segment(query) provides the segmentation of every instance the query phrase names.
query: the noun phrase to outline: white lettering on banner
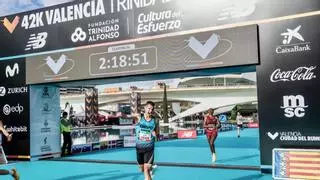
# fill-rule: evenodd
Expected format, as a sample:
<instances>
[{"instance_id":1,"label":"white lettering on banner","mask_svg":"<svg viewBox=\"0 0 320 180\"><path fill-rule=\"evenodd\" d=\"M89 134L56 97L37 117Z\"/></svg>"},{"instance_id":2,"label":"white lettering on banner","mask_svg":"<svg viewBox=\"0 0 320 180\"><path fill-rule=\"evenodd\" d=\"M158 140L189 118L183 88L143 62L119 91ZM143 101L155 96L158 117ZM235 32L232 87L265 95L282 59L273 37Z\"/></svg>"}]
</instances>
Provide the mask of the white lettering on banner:
<instances>
[{"instance_id":1,"label":"white lettering on banner","mask_svg":"<svg viewBox=\"0 0 320 180\"><path fill-rule=\"evenodd\" d=\"M117 12L131 10L134 8L139 8L151 6L154 6L156 2L156 0L111 0L111 12L113 13L115 12L114 8L114 4L116 4L116 10Z\"/></svg>"},{"instance_id":2,"label":"white lettering on banner","mask_svg":"<svg viewBox=\"0 0 320 180\"><path fill-rule=\"evenodd\" d=\"M20 126L18 127L12 126L8 127L5 127L5 128L8 133L23 132L28 132L28 128L25 126Z\"/></svg>"},{"instance_id":3,"label":"white lettering on banner","mask_svg":"<svg viewBox=\"0 0 320 180\"><path fill-rule=\"evenodd\" d=\"M28 87L15 87L13 88L8 88L8 94L16 94L27 93L28 91Z\"/></svg>"},{"instance_id":4,"label":"white lettering on banner","mask_svg":"<svg viewBox=\"0 0 320 180\"><path fill-rule=\"evenodd\" d=\"M158 32L162 31L179 29L181 26L181 20L175 18L178 18L182 16L182 12L176 12L169 10L171 11L153 12L149 12L148 14L142 13L138 15L138 23L137 32L138 34L142 34L154 32Z\"/></svg>"},{"instance_id":5,"label":"white lettering on banner","mask_svg":"<svg viewBox=\"0 0 320 180\"><path fill-rule=\"evenodd\" d=\"M105 14L105 10L103 2L105 1L101 0L91 0L93 1L88 1L84 3L81 3L55 9L47 10L44 12L38 12L33 14L25 15L22 20L21 27L27 29L39 27L45 26L44 25L43 17L45 17L45 21L47 25L56 24L60 23L67 22L79 19L88 18L100 15L104 15Z\"/></svg>"},{"instance_id":6,"label":"white lettering on banner","mask_svg":"<svg viewBox=\"0 0 320 180\"><path fill-rule=\"evenodd\" d=\"M118 19L110 19L112 20L107 20L103 22L97 22L88 24L89 38L89 42L93 42L101 40L114 39L119 37L120 35L120 31L119 33L120 27L118 23L121 21Z\"/></svg>"},{"instance_id":7,"label":"white lettering on banner","mask_svg":"<svg viewBox=\"0 0 320 180\"><path fill-rule=\"evenodd\" d=\"M308 67L302 66L304 67L299 67L294 70L290 71L281 71L281 69L277 69L271 74L270 79L271 82L287 81L306 80L311 80L317 77L314 74L314 72L312 72L315 68L316 70L316 66L312 66Z\"/></svg>"},{"instance_id":8,"label":"white lettering on banner","mask_svg":"<svg viewBox=\"0 0 320 180\"><path fill-rule=\"evenodd\" d=\"M305 46L301 46L285 47L280 47L280 46L276 48L276 53L280 54L285 53L297 52L310 51L311 49L309 45L307 44L303 45Z\"/></svg>"},{"instance_id":9,"label":"white lettering on banner","mask_svg":"<svg viewBox=\"0 0 320 180\"><path fill-rule=\"evenodd\" d=\"M4 115L9 115L11 113L17 113L21 114L22 111L23 113L24 107L19 104L16 106L11 106L7 104L5 106L4 104L3 111Z\"/></svg>"},{"instance_id":10,"label":"white lettering on banner","mask_svg":"<svg viewBox=\"0 0 320 180\"><path fill-rule=\"evenodd\" d=\"M0 87L0 96L5 96L7 94L18 94L27 93L28 91L28 87L21 87L7 88L9 90L7 91L5 87Z\"/></svg>"},{"instance_id":11,"label":"white lettering on banner","mask_svg":"<svg viewBox=\"0 0 320 180\"><path fill-rule=\"evenodd\" d=\"M303 141L307 142L309 141L313 142L316 141L320 141L320 136L308 136L302 135L302 133L298 131L288 131L284 132L276 132L273 134L269 132L266 134L271 138L269 139L274 140L279 136L280 136L279 139L281 141L294 141L298 142L299 141Z\"/></svg>"},{"instance_id":12,"label":"white lettering on banner","mask_svg":"<svg viewBox=\"0 0 320 180\"><path fill-rule=\"evenodd\" d=\"M294 29L287 28L287 31L280 34L280 35L284 37L283 41L282 42L283 45L277 46L275 51L276 51L277 54L290 53L297 52L310 51L311 49L310 42L305 42L304 38L303 37L299 32L302 26L300 25L299 25ZM300 43L290 44L293 39L298 40L300 41L298 42Z\"/></svg>"},{"instance_id":13,"label":"white lettering on banner","mask_svg":"<svg viewBox=\"0 0 320 180\"><path fill-rule=\"evenodd\" d=\"M289 118L291 118L295 116L300 118L305 116L305 108L309 107L305 105L305 100L303 96L302 95L298 95L294 96L295 95L290 95L288 96L283 96L283 106L280 107L283 108L285 113L284 115Z\"/></svg>"}]
</instances>

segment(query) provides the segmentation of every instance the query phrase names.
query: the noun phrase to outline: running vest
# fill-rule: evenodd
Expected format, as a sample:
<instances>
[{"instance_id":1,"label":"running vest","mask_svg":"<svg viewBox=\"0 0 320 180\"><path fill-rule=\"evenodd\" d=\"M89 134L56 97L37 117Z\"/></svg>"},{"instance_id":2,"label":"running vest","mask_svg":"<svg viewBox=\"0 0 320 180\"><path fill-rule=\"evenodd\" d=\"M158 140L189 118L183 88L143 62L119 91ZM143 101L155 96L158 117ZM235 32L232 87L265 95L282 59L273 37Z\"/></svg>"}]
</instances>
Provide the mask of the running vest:
<instances>
[{"instance_id":1,"label":"running vest","mask_svg":"<svg viewBox=\"0 0 320 180\"><path fill-rule=\"evenodd\" d=\"M210 125L214 124L216 127L218 124L218 119L214 116L208 115L206 118L206 124L204 125ZM206 128L207 133L208 132L211 132L215 130L217 130L217 126L216 128Z\"/></svg>"},{"instance_id":2,"label":"running vest","mask_svg":"<svg viewBox=\"0 0 320 180\"><path fill-rule=\"evenodd\" d=\"M156 123L154 118L152 117L150 121L147 121L144 117L144 115L141 115L141 119L140 120L136 125L135 129L136 137L136 148L139 149L152 150L154 147L155 138L152 134L152 131L155 131L156 127Z\"/></svg>"}]
</instances>

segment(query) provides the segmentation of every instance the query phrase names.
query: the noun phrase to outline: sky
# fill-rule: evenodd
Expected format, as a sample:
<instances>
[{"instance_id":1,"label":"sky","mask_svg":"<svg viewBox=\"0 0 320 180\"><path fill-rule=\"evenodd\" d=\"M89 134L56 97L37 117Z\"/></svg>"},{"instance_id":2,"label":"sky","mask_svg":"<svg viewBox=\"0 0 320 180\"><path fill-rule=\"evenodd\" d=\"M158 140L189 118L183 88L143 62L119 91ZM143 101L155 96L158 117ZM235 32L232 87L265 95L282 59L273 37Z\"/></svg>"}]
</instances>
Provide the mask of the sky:
<instances>
[{"instance_id":1,"label":"sky","mask_svg":"<svg viewBox=\"0 0 320 180\"><path fill-rule=\"evenodd\" d=\"M0 0L0 16L4 16L12 14L14 14L26 11L37 9L50 6L68 2L72 1L74 0Z\"/></svg>"}]
</instances>

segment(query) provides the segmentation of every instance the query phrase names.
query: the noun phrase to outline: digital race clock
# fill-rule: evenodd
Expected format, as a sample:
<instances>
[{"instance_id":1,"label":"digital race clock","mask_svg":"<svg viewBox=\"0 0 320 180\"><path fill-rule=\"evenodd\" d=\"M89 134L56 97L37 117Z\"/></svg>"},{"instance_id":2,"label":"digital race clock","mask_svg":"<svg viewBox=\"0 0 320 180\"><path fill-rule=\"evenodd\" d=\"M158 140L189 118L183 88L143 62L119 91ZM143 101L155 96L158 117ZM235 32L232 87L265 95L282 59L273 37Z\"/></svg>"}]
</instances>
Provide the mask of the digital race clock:
<instances>
[{"instance_id":1,"label":"digital race clock","mask_svg":"<svg viewBox=\"0 0 320 180\"><path fill-rule=\"evenodd\" d=\"M89 70L91 75L96 76L100 75L128 73L135 72L142 72L151 71L157 68L157 51L156 47L145 47L139 48L129 50L114 52L109 52L97 53L91 54L89 58L90 64Z\"/></svg>"}]
</instances>

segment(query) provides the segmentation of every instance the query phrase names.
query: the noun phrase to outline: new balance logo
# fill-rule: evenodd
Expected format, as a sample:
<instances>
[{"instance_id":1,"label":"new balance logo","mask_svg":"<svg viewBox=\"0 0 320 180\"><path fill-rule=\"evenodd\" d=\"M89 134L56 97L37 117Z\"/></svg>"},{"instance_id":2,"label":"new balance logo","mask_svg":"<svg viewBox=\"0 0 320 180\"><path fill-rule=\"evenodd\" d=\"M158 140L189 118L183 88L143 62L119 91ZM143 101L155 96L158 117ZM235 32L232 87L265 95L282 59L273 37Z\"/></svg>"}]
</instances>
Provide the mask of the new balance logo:
<instances>
[{"instance_id":1,"label":"new balance logo","mask_svg":"<svg viewBox=\"0 0 320 180\"><path fill-rule=\"evenodd\" d=\"M287 31L280 34L280 36L283 36L282 45L276 47L276 53L278 54L289 53L306 51L310 51L311 49L310 42L305 42L305 40L304 38L299 32L302 26L300 25L297 26L297 27L293 29L287 28ZM294 43L291 42L294 40Z\"/></svg>"},{"instance_id":2,"label":"new balance logo","mask_svg":"<svg viewBox=\"0 0 320 180\"><path fill-rule=\"evenodd\" d=\"M12 69L11 66L7 65L6 68L6 72L5 73L7 78L12 77L15 75L18 75L19 73L19 66L16 62L13 67Z\"/></svg>"},{"instance_id":3,"label":"new balance logo","mask_svg":"<svg viewBox=\"0 0 320 180\"><path fill-rule=\"evenodd\" d=\"M302 95L298 95L294 96L295 95L290 95L288 96L283 96L283 106L280 107L283 109L284 109L284 114L286 117L291 118L295 116L300 118L305 116L305 108L309 107L306 105L305 104L305 100L303 96Z\"/></svg>"},{"instance_id":4,"label":"new balance logo","mask_svg":"<svg viewBox=\"0 0 320 180\"><path fill-rule=\"evenodd\" d=\"M37 34L31 34L29 38L29 42L28 40L25 50L38 49L44 47L46 43L46 41L48 34L47 32L42 32Z\"/></svg>"}]
</instances>

